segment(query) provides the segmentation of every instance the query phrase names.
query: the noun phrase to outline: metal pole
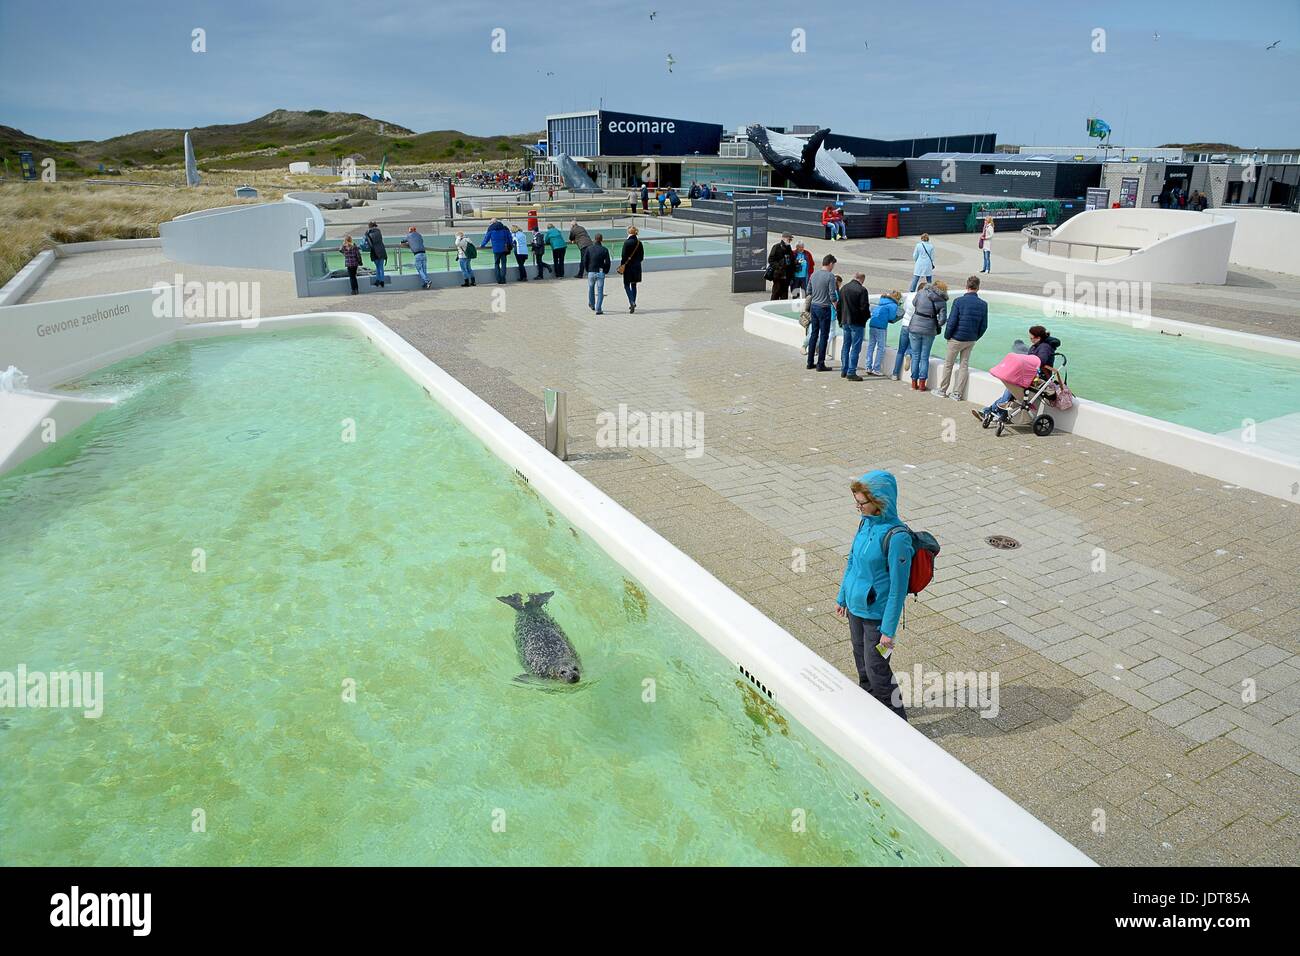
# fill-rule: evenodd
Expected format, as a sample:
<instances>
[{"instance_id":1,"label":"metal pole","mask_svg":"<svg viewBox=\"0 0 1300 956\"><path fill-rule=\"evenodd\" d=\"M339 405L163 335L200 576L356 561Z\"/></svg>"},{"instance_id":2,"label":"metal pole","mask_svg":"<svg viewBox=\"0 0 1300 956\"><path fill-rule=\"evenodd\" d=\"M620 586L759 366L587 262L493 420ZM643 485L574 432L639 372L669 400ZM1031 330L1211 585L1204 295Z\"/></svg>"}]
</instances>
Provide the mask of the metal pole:
<instances>
[{"instance_id":1,"label":"metal pole","mask_svg":"<svg viewBox=\"0 0 1300 956\"><path fill-rule=\"evenodd\" d=\"M561 460L567 460L567 397L565 392L548 387L544 389L545 429L545 448Z\"/></svg>"}]
</instances>

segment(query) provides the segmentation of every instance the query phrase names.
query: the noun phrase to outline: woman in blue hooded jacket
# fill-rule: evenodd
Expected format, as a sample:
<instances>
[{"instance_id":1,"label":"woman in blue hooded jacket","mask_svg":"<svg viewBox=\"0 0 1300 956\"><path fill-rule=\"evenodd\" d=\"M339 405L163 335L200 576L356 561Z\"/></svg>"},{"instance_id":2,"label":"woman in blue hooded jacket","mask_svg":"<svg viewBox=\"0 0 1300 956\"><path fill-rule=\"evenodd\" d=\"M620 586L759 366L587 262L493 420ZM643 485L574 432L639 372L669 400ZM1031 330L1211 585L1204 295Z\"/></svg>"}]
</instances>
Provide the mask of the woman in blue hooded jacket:
<instances>
[{"instance_id":1,"label":"woman in blue hooded jacket","mask_svg":"<svg viewBox=\"0 0 1300 956\"><path fill-rule=\"evenodd\" d=\"M887 471L873 470L851 485L851 489L861 520L850 550L842 583L836 600L837 614L848 619L852 647L861 687L906 721L906 712L900 699L894 699L895 679L888 660L876 649L878 644L891 651L906 596L914 548L911 535L904 530L890 535L890 530L906 528L897 513L897 485L895 477Z\"/></svg>"}]
</instances>

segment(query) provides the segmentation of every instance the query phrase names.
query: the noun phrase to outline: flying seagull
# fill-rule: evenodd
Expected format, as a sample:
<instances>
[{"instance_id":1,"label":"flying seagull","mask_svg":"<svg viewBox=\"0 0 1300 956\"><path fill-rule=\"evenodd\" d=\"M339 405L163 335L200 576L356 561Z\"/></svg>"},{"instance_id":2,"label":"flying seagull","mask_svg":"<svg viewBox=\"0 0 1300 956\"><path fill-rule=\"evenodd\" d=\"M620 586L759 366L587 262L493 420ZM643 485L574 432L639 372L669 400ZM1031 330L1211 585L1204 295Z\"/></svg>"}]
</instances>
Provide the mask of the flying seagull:
<instances>
[{"instance_id":1,"label":"flying seagull","mask_svg":"<svg viewBox=\"0 0 1300 956\"><path fill-rule=\"evenodd\" d=\"M672 54L670 53L666 57L668 68L668 72L672 73L673 72L672 68L676 61Z\"/></svg>"},{"instance_id":2,"label":"flying seagull","mask_svg":"<svg viewBox=\"0 0 1300 956\"><path fill-rule=\"evenodd\" d=\"M651 11L649 15L649 19L653 21L657 15L657 11Z\"/></svg>"},{"instance_id":3,"label":"flying seagull","mask_svg":"<svg viewBox=\"0 0 1300 956\"><path fill-rule=\"evenodd\" d=\"M1273 42L1273 43L1266 47L1266 50L1270 50L1276 47L1280 44L1280 40L1278 40Z\"/></svg>"},{"instance_id":4,"label":"flying seagull","mask_svg":"<svg viewBox=\"0 0 1300 956\"><path fill-rule=\"evenodd\" d=\"M1154 32L1153 35L1153 40L1157 41L1161 38L1158 32Z\"/></svg>"}]
</instances>

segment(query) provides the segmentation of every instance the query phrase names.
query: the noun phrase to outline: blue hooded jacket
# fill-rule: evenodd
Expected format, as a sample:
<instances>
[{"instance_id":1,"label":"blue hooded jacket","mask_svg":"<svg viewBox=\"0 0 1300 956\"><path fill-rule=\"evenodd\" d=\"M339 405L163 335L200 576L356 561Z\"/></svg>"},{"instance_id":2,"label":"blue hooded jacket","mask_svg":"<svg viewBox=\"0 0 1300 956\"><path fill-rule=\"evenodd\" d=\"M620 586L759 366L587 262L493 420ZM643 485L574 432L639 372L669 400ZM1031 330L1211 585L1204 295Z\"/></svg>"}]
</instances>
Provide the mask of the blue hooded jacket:
<instances>
[{"instance_id":1,"label":"blue hooded jacket","mask_svg":"<svg viewBox=\"0 0 1300 956\"><path fill-rule=\"evenodd\" d=\"M892 474L881 469L864 474L861 480L883 507L881 515L863 516L851 546L841 586L836 601L857 617L878 622L882 635L895 637L907 591L914 548L911 535L899 532L890 539L888 561L882 549L882 540L891 528L904 526L897 513L897 482Z\"/></svg>"},{"instance_id":2,"label":"blue hooded jacket","mask_svg":"<svg viewBox=\"0 0 1300 956\"><path fill-rule=\"evenodd\" d=\"M481 248L490 246L494 253L501 253L510 251L514 246L513 235L508 227L495 219L488 227L480 244Z\"/></svg>"}]
</instances>

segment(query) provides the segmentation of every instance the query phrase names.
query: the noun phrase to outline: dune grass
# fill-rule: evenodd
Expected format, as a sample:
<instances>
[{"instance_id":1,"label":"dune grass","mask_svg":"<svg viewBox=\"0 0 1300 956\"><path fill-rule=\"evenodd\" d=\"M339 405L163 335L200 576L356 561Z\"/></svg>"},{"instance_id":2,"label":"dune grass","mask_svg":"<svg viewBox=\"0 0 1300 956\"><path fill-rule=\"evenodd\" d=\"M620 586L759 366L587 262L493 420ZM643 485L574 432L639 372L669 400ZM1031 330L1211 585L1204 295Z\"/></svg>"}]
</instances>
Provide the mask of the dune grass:
<instances>
[{"instance_id":1,"label":"dune grass","mask_svg":"<svg viewBox=\"0 0 1300 956\"><path fill-rule=\"evenodd\" d=\"M83 182L0 182L0 233L6 240L0 247L0 286L6 282L40 252L59 243L157 237L159 224L182 214L220 206L279 200L286 190L315 188L329 181L273 171L203 173L203 184L189 189L175 185L184 179L179 170L131 171L131 180L161 183L157 186L88 185ZM237 200L233 194L235 186L247 183L260 189L258 200Z\"/></svg>"}]
</instances>

